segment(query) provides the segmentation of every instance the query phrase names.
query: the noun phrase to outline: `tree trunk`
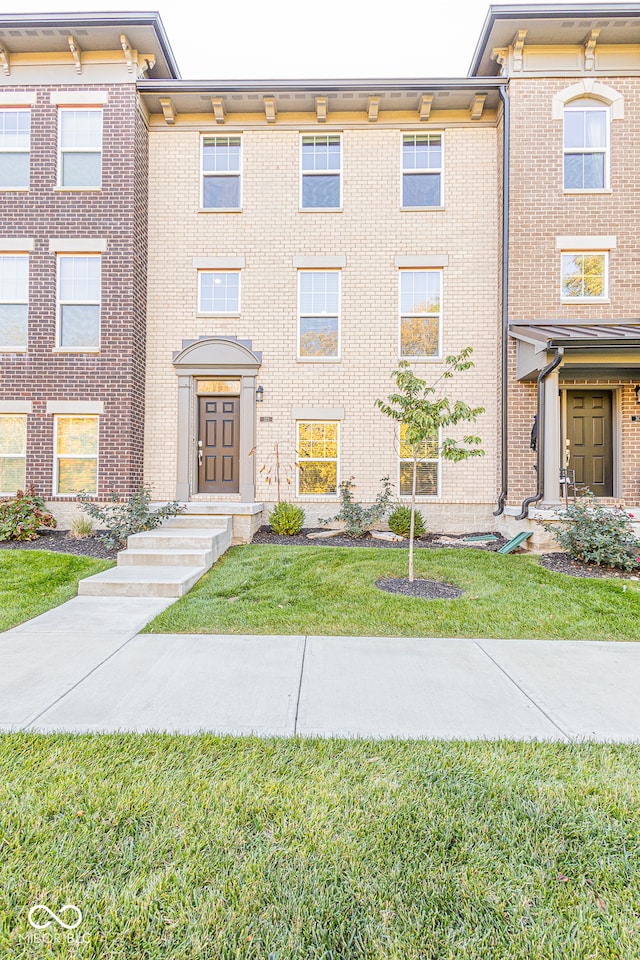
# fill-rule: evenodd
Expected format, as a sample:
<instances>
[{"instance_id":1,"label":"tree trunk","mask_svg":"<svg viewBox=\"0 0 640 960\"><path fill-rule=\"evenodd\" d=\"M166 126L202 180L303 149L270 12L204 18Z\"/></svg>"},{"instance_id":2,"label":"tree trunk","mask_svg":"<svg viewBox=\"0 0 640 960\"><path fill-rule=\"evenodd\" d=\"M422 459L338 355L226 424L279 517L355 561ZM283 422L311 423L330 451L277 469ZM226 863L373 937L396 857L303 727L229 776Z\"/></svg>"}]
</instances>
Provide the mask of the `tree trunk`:
<instances>
[{"instance_id":1,"label":"tree trunk","mask_svg":"<svg viewBox=\"0 0 640 960\"><path fill-rule=\"evenodd\" d=\"M412 483L411 509L409 543L409 561L408 578L411 584L414 580L414 544L415 522L416 491L417 483L417 463L418 461L417 452L414 448Z\"/></svg>"}]
</instances>

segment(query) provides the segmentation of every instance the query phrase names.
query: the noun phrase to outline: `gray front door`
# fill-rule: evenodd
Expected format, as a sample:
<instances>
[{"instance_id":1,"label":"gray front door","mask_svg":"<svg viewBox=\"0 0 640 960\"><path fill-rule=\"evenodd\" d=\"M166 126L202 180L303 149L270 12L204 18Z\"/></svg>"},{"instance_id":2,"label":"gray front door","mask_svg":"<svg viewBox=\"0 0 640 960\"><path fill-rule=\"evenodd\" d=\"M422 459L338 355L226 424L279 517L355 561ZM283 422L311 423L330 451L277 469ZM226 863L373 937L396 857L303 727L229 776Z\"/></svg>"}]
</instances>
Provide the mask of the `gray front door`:
<instances>
[{"instance_id":1,"label":"gray front door","mask_svg":"<svg viewBox=\"0 0 640 960\"><path fill-rule=\"evenodd\" d=\"M199 400L198 482L198 492L215 494L238 493L239 489L239 397L221 397L201 396Z\"/></svg>"},{"instance_id":2,"label":"gray front door","mask_svg":"<svg viewBox=\"0 0 640 960\"><path fill-rule=\"evenodd\" d=\"M567 436L568 468L575 470L576 485L587 487L598 497L613 496L612 394L611 390L568 390L567 395Z\"/></svg>"}]
</instances>

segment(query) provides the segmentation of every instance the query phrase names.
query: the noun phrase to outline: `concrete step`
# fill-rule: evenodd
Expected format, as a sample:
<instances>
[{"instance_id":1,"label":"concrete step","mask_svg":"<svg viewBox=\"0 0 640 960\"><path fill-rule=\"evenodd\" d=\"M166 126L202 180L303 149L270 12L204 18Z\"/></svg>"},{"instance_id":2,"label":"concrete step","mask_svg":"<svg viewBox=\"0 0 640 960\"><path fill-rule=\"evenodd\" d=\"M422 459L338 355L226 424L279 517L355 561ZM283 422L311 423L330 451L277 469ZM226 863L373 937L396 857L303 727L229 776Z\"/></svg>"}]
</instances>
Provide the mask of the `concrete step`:
<instances>
[{"instance_id":1,"label":"concrete step","mask_svg":"<svg viewBox=\"0 0 640 960\"><path fill-rule=\"evenodd\" d=\"M134 534L128 538L127 547L135 549L163 549L167 550L193 548L200 549L211 549L215 540L224 535L225 531L220 529L196 527L190 528L175 527L171 528L163 526L155 530Z\"/></svg>"},{"instance_id":2,"label":"concrete step","mask_svg":"<svg viewBox=\"0 0 640 960\"><path fill-rule=\"evenodd\" d=\"M181 598L195 584L206 571L205 568L192 566L159 566L155 565L141 566L121 565L80 581L78 587L78 596L163 597Z\"/></svg>"},{"instance_id":3,"label":"concrete step","mask_svg":"<svg viewBox=\"0 0 640 960\"><path fill-rule=\"evenodd\" d=\"M206 515L184 514L165 520L163 523L161 529L190 529L194 528L219 530L220 529L225 529L232 524L231 517L224 515L204 514Z\"/></svg>"},{"instance_id":4,"label":"concrete step","mask_svg":"<svg viewBox=\"0 0 640 960\"><path fill-rule=\"evenodd\" d=\"M169 550L136 548L121 551L118 555L118 565L131 566L149 565L154 566L168 565L173 566L195 566L209 569L214 561L214 550L182 549L173 549Z\"/></svg>"}]
</instances>

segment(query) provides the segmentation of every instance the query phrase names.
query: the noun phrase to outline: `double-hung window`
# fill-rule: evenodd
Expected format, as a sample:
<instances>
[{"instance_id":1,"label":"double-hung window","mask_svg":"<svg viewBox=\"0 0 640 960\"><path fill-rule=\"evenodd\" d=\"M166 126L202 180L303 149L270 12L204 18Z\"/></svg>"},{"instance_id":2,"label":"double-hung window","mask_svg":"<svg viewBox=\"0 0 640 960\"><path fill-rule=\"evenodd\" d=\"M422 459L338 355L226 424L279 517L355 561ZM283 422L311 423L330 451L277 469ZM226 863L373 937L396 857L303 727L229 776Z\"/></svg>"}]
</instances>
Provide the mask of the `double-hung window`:
<instances>
[{"instance_id":1,"label":"double-hung window","mask_svg":"<svg viewBox=\"0 0 640 960\"><path fill-rule=\"evenodd\" d=\"M101 275L101 255L60 255L58 257L58 346L69 350L98 349L100 345Z\"/></svg>"},{"instance_id":2,"label":"double-hung window","mask_svg":"<svg viewBox=\"0 0 640 960\"><path fill-rule=\"evenodd\" d=\"M203 136L202 141L202 209L239 210L241 206L241 179L242 161L240 136Z\"/></svg>"},{"instance_id":3,"label":"double-hung window","mask_svg":"<svg viewBox=\"0 0 640 960\"><path fill-rule=\"evenodd\" d=\"M29 268L29 255L0 254L0 349L8 350L15 349L24 350L27 345Z\"/></svg>"},{"instance_id":4,"label":"double-hung window","mask_svg":"<svg viewBox=\"0 0 640 960\"><path fill-rule=\"evenodd\" d=\"M27 417L23 415L0 415L0 494L14 496L18 489L25 489L25 478Z\"/></svg>"},{"instance_id":5,"label":"double-hung window","mask_svg":"<svg viewBox=\"0 0 640 960\"><path fill-rule=\"evenodd\" d=\"M59 108L59 163L58 186L65 189L97 189L101 188L102 172L102 144L103 110L98 108Z\"/></svg>"},{"instance_id":6,"label":"double-hung window","mask_svg":"<svg viewBox=\"0 0 640 960\"><path fill-rule=\"evenodd\" d=\"M569 191L593 191L606 189L609 185L609 110L604 104L584 98L572 102L564 108L564 190Z\"/></svg>"},{"instance_id":7,"label":"double-hung window","mask_svg":"<svg viewBox=\"0 0 640 960\"><path fill-rule=\"evenodd\" d=\"M322 210L341 209L341 182L342 148L341 135L302 136L301 145L301 209Z\"/></svg>"},{"instance_id":8,"label":"double-hung window","mask_svg":"<svg viewBox=\"0 0 640 960\"><path fill-rule=\"evenodd\" d=\"M238 314L240 310L240 271L217 271L201 270L198 275L198 312L202 314Z\"/></svg>"},{"instance_id":9,"label":"double-hung window","mask_svg":"<svg viewBox=\"0 0 640 960\"><path fill-rule=\"evenodd\" d=\"M98 428L99 418L95 416L56 416L54 420L55 424L55 466L54 495L75 495L79 493L97 494L98 448Z\"/></svg>"},{"instance_id":10,"label":"double-hung window","mask_svg":"<svg viewBox=\"0 0 640 960\"><path fill-rule=\"evenodd\" d=\"M400 356L404 358L435 358L440 356L441 324L441 302L442 270L400 270Z\"/></svg>"},{"instance_id":11,"label":"double-hung window","mask_svg":"<svg viewBox=\"0 0 640 960\"><path fill-rule=\"evenodd\" d=\"M402 208L411 208L440 207L442 203L442 177L443 167L442 134L436 133L403 135L402 144Z\"/></svg>"},{"instance_id":12,"label":"double-hung window","mask_svg":"<svg viewBox=\"0 0 640 960\"><path fill-rule=\"evenodd\" d=\"M604 252L583 252L563 252L561 256L561 296L563 301L591 301L606 300L608 296L608 254Z\"/></svg>"},{"instance_id":13,"label":"double-hung window","mask_svg":"<svg viewBox=\"0 0 640 960\"><path fill-rule=\"evenodd\" d=\"M298 492L298 496L334 496L338 492L339 423L330 421L297 421Z\"/></svg>"},{"instance_id":14,"label":"double-hung window","mask_svg":"<svg viewBox=\"0 0 640 960\"><path fill-rule=\"evenodd\" d=\"M322 360L338 358L340 349L340 271L336 270L325 271L307 270L300 270L298 274L299 284L298 355L300 359Z\"/></svg>"},{"instance_id":15,"label":"double-hung window","mask_svg":"<svg viewBox=\"0 0 640 960\"><path fill-rule=\"evenodd\" d=\"M408 497L412 496L414 465L416 470L416 495L420 497L437 496L439 491L438 477L439 473L439 446L437 437L422 441L415 445L408 442L407 428L405 424L400 424L399 451L399 487L401 496Z\"/></svg>"},{"instance_id":16,"label":"double-hung window","mask_svg":"<svg viewBox=\"0 0 640 960\"><path fill-rule=\"evenodd\" d=\"M0 108L0 190L24 189L29 187L30 179L30 109L16 109Z\"/></svg>"}]
</instances>

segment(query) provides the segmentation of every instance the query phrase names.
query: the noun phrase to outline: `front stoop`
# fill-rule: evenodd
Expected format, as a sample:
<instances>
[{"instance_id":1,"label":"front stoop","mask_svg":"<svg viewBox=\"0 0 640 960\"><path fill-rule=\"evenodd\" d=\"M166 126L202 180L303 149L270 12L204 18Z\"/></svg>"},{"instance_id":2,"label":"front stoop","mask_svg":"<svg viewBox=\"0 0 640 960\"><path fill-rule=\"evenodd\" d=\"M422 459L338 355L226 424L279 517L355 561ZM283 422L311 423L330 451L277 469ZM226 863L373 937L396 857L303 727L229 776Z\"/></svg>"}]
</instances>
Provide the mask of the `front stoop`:
<instances>
[{"instance_id":1,"label":"front stoop","mask_svg":"<svg viewBox=\"0 0 640 960\"><path fill-rule=\"evenodd\" d=\"M180 516L168 520L155 530L136 534L128 538L127 549L119 553L117 567L80 581L78 588L78 596L164 597L179 598L185 594L231 545L232 535L232 521L230 516Z\"/></svg>"}]
</instances>

